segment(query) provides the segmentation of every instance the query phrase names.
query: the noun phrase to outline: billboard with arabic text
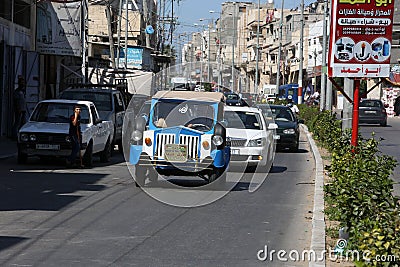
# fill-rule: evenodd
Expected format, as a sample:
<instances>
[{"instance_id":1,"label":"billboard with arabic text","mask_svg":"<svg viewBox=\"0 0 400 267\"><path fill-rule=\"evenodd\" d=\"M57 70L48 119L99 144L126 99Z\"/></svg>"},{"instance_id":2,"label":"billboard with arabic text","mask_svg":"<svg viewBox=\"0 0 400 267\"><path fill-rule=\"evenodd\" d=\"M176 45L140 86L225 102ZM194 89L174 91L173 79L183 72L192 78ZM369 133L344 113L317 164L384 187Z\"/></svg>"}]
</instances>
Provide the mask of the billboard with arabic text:
<instances>
[{"instance_id":1,"label":"billboard with arabic text","mask_svg":"<svg viewBox=\"0 0 400 267\"><path fill-rule=\"evenodd\" d=\"M394 0L332 0L331 33L328 64L329 68L328 72L329 76L334 77L374 78L379 77L389 77L390 71L390 60L392 40L392 33L394 6Z\"/></svg>"}]
</instances>

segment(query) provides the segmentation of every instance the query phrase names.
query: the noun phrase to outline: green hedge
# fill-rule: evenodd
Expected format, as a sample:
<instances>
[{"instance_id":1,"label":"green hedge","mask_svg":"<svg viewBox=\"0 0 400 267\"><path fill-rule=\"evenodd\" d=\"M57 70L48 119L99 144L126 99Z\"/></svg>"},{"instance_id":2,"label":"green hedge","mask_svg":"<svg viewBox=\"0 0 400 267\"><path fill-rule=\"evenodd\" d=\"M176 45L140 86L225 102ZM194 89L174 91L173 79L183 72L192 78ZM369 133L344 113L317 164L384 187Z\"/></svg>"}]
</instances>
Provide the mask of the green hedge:
<instances>
[{"instance_id":1,"label":"green hedge","mask_svg":"<svg viewBox=\"0 0 400 267\"><path fill-rule=\"evenodd\" d=\"M393 181L390 177L397 163L394 158L383 154L378 150L379 141L374 138L364 139L359 135L358 147L351 146L351 131L342 131L340 121L336 119L336 115L328 111L320 112L316 109L301 105L300 112L300 117L304 119L314 138L331 153L331 165L326 167L331 178L329 183L324 186L326 205L325 213L330 220L340 222L339 227L344 227L348 229L349 235L348 245L346 249L357 250L361 253L368 251L371 261L363 260L355 264L359 266L396 266L400 260L400 207L398 199L393 194ZM377 255L382 256L397 255L397 262L381 262L375 260Z\"/></svg>"}]
</instances>

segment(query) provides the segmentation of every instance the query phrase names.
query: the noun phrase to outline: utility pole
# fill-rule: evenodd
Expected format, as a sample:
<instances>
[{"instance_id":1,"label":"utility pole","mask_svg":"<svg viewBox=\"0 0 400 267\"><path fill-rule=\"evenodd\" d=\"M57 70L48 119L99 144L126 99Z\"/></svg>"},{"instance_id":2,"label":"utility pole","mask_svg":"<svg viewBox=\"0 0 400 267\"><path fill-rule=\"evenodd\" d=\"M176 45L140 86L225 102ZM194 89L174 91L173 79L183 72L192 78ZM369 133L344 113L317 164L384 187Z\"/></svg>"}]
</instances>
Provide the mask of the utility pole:
<instances>
[{"instance_id":1,"label":"utility pole","mask_svg":"<svg viewBox=\"0 0 400 267\"><path fill-rule=\"evenodd\" d=\"M232 14L233 28L232 48L232 78L232 86L231 91L233 92L235 88L235 59L234 61L235 53L235 49L236 31L236 25L235 21L236 15L236 6L235 2L233 2L234 10Z\"/></svg>"},{"instance_id":2,"label":"utility pole","mask_svg":"<svg viewBox=\"0 0 400 267\"><path fill-rule=\"evenodd\" d=\"M326 99L327 95L326 88L326 76L325 72L326 60L326 52L327 44L326 46L327 39L326 34L327 36L326 22L327 4L327 0L324 0L324 5L323 26L323 38L322 51L321 72L321 89L320 96L321 94L320 101L320 109L321 111L325 109Z\"/></svg>"},{"instance_id":3,"label":"utility pole","mask_svg":"<svg viewBox=\"0 0 400 267\"><path fill-rule=\"evenodd\" d=\"M143 15L145 26L146 28L148 25L149 19L148 4L147 0L143 0ZM146 47L150 47L150 35L147 33L145 33L145 41Z\"/></svg>"},{"instance_id":4,"label":"utility pole","mask_svg":"<svg viewBox=\"0 0 400 267\"><path fill-rule=\"evenodd\" d=\"M120 46L121 34L121 30L122 12L122 0L119 0L119 8L118 12L119 12L118 16L117 31L118 31L117 36L118 34L117 41L117 68L119 68L120 58L120 51L121 47Z\"/></svg>"},{"instance_id":5,"label":"utility pole","mask_svg":"<svg viewBox=\"0 0 400 267\"><path fill-rule=\"evenodd\" d=\"M258 13L257 29L256 38L256 62L254 87L254 92L252 93L259 93L258 87L259 71L259 41L260 23L260 0L258 0L258 7L257 5Z\"/></svg>"},{"instance_id":6,"label":"utility pole","mask_svg":"<svg viewBox=\"0 0 400 267\"><path fill-rule=\"evenodd\" d=\"M87 36L86 31L86 27L88 19L88 14L87 10L88 6L87 0L83 1L82 2L81 15L82 17L81 22L82 20L81 31L82 51L82 63L83 79L83 83L87 83L88 72L87 65L87 42L86 40Z\"/></svg>"},{"instance_id":7,"label":"utility pole","mask_svg":"<svg viewBox=\"0 0 400 267\"><path fill-rule=\"evenodd\" d=\"M298 91L298 104L300 104L302 103L303 85L303 60L304 60L303 56L303 52L304 42L303 44L304 36L304 0L302 0L301 3L301 15L300 24L301 22L300 29L300 45L299 54L300 60L299 65L299 69L298 86L299 84Z\"/></svg>"},{"instance_id":8,"label":"utility pole","mask_svg":"<svg viewBox=\"0 0 400 267\"><path fill-rule=\"evenodd\" d=\"M322 68L322 73L321 90L323 90L327 93L325 94L326 98L325 109L328 110L332 110L332 85L327 83L327 73L326 75L327 67L326 63L327 55L327 32L328 5L328 0L324 0L324 10L323 31L323 41Z\"/></svg>"},{"instance_id":9,"label":"utility pole","mask_svg":"<svg viewBox=\"0 0 400 267\"><path fill-rule=\"evenodd\" d=\"M115 69L116 69L115 58L114 44L113 35L111 24L111 16L110 5L108 4L105 9L107 20L108 27L109 41L110 49L110 53L112 64L112 68Z\"/></svg>"},{"instance_id":10,"label":"utility pole","mask_svg":"<svg viewBox=\"0 0 400 267\"><path fill-rule=\"evenodd\" d=\"M284 7L284 0L282 0L281 7L281 13L279 31L279 45L278 56L277 71L276 90L276 96L280 95L279 94L280 78L281 60L282 41L283 35L283 19L284 11L283 13Z\"/></svg>"},{"instance_id":11,"label":"utility pole","mask_svg":"<svg viewBox=\"0 0 400 267\"><path fill-rule=\"evenodd\" d=\"M125 70L127 69L127 65L128 61L127 58L128 50L127 52L128 46L128 30L129 18L128 5L128 1L126 1L126 6L125 4L126 10L126 16L125 39L125 47L124 51L125 59L125 67L124 65Z\"/></svg>"}]
</instances>

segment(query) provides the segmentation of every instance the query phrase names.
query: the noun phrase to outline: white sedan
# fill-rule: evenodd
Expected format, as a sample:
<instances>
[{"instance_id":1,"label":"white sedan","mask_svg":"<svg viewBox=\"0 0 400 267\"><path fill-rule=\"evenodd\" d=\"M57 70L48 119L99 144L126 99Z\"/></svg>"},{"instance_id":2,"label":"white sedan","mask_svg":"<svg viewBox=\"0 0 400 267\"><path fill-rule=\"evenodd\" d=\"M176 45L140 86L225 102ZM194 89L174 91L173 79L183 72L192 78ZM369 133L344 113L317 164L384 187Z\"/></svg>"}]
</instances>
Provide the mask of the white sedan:
<instances>
[{"instance_id":1,"label":"white sedan","mask_svg":"<svg viewBox=\"0 0 400 267\"><path fill-rule=\"evenodd\" d=\"M260 165L267 171L270 169L273 163L275 147L274 138L276 130L278 126L272 121L267 123L262 111L256 108L247 107L225 106L224 120L227 128L227 139L230 144L231 150L231 159L230 164L238 166L242 166L245 164L252 166Z\"/></svg>"}]
</instances>

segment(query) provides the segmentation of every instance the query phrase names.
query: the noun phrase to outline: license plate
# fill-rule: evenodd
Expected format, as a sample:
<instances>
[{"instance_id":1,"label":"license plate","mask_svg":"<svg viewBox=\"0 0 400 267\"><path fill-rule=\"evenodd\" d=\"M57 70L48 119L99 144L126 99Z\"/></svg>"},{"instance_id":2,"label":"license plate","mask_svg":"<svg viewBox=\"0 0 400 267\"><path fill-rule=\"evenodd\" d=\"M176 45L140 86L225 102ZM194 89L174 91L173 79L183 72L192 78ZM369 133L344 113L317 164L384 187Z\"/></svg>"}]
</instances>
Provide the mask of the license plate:
<instances>
[{"instance_id":1,"label":"license plate","mask_svg":"<svg viewBox=\"0 0 400 267\"><path fill-rule=\"evenodd\" d=\"M375 114L378 112L374 111L365 111L365 114Z\"/></svg>"},{"instance_id":2,"label":"license plate","mask_svg":"<svg viewBox=\"0 0 400 267\"><path fill-rule=\"evenodd\" d=\"M47 150L58 150L60 149L60 145L44 144L36 144L36 149Z\"/></svg>"},{"instance_id":3,"label":"license plate","mask_svg":"<svg viewBox=\"0 0 400 267\"><path fill-rule=\"evenodd\" d=\"M273 139L274 137L274 140L279 140L280 139L280 135L274 135Z\"/></svg>"},{"instance_id":4,"label":"license plate","mask_svg":"<svg viewBox=\"0 0 400 267\"><path fill-rule=\"evenodd\" d=\"M238 149L231 149L231 154L234 155L239 155L240 154L240 150Z\"/></svg>"},{"instance_id":5,"label":"license plate","mask_svg":"<svg viewBox=\"0 0 400 267\"><path fill-rule=\"evenodd\" d=\"M178 144L166 144L164 147L164 155L166 160L170 162L186 162L187 158L187 147L186 145Z\"/></svg>"}]
</instances>

